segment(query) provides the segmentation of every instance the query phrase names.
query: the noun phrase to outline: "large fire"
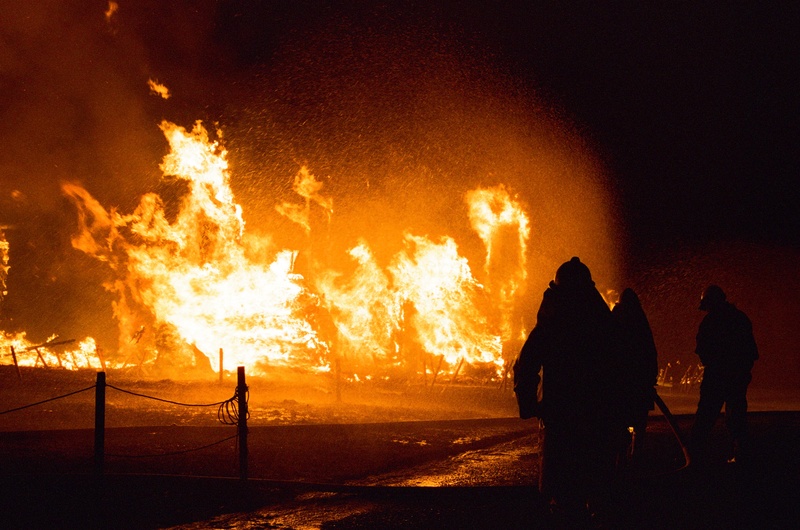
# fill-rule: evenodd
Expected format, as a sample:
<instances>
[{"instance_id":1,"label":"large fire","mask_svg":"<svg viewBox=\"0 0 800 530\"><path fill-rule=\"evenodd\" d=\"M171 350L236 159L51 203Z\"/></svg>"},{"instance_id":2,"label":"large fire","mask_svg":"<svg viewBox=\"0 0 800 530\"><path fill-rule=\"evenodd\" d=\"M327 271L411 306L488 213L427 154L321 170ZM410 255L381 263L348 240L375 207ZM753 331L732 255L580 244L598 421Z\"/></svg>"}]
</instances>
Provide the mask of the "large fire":
<instances>
[{"instance_id":1,"label":"large fire","mask_svg":"<svg viewBox=\"0 0 800 530\"><path fill-rule=\"evenodd\" d=\"M132 214L104 208L86 189L75 183L63 183L62 190L77 208L78 226L71 245L107 265L110 275L104 287L114 295L113 312L119 328L119 350L103 355L90 337L60 355L48 345L31 345L23 335L3 334L3 349L16 348L19 365L54 364L70 368L109 366L113 368L133 366L181 370L200 367L220 370L218 351L224 350L224 367L247 366L250 373L265 374L280 366L312 371L330 371L334 366L357 378L404 376L459 370L464 365L483 371L490 378L502 375L507 367L503 345L525 332L511 315L526 280L526 248L530 230L528 216L510 190L502 185L472 190L465 195L470 224L485 245L484 284L478 281L453 237L434 238L409 232L404 235L402 250L382 267L364 239L347 251L353 266L348 274L325 265L311 244L301 244L294 248L277 248L269 237L249 234L231 187L226 149L198 121L190 131L164 120L160 126L171 148L160 167L166 179L178 179L187 185L176 214L168 214L162 198L154 193L145 194ZM318 228L311 222L312 210L319 209L329 220L334 214L334 201L307 167L300 167L292 187L302 201L276 204L277 211L302 227L308 236ZM7 272L7 244L0 246L0 281ZM297 264L301 258L306 265L301 271Z\"/></svg>"}]
</instances>

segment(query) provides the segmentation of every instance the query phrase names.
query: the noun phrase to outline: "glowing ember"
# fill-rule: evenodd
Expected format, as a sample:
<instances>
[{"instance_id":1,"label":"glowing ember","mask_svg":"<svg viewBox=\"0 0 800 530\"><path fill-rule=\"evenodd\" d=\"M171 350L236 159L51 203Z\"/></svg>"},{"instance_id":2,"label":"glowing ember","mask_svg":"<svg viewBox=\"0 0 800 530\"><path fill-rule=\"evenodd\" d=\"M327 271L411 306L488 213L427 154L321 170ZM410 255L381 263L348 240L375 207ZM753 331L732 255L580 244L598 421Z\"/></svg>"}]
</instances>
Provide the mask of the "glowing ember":
<instances>
[{"instance_id":1,"label":"glowing ember","mask_svg":"<svg viewBox=\"0 0 800 530\"><path fill-rule=\"evenodd\" d=\"M118 3L113 1L109 1L107 10L104 13L107 22L111 22L112 18L117 11L119 7Z\"/></svg>"},{"instance_id":2,"label":"glowing ember","mask_svg":"<svg viewBox=\"0 0 800 530\"><path fill-rule=\"evenodd\" d=\"M166 100L170 98L170 93L167 87L155 80L148 80L148 85L152 94L157 95Z\"/></svg>"}]
</instances>

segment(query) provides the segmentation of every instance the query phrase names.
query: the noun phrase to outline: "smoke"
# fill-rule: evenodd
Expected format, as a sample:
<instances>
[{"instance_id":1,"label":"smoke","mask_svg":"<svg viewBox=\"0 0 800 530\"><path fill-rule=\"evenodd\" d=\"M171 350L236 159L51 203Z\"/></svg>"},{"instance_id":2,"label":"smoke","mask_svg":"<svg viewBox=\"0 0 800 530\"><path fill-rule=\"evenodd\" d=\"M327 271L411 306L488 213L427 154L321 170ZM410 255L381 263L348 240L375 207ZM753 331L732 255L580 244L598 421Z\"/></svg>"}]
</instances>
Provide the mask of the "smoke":
<instances>
[{"instance_id":1,"label":"smoke","mask_svg":"<svg viewBox=\"0 0 800 530\"><path fill-rule=\"evenodd\" d=\"M156 2L126 2L44 0L40 2L3 2L0 30L0 118L2 122L0 161L0 223L12 226L7 231L11 269L8 280L8 296L2 308L2 319L9 328L26 331L38 341L58 329L63 335L113 337L108 297L100 285L107 279L103 270L72 249L69 237L76 226L76 213L59 190L61 181L79 182L103 203L124 208L137 202L140 195L159 187L159 162L166 149L158 124L160 115L176 111L165 108L165 100L150 94L149 78L171 79L185 72L188 85L199 76L191 63L178 72L159 56L179 56L190 47L204 48L198 41L209 37L203 30L192 40L189 26L212 14L188 10L181 16ZM159 37L159 24L172 25Z\"/></svg>"},{"instance_id":2,"label":"smoke","mask_svg":"<svg viewBox=\"0 0 800 530\"><path fill-rule=\"evenodd\" d=\"M528 262L532 313L536 298L561 262L579 254L601 283L614 284L617 268L617 229L602 168L589 145L527 87L493 64L493 53L479 37L432 10L415 13L400 12L392 3L311 10L305 5L138 1L134 2L49 0L5 5L0 23L0 68L2 135L0 158L0 225L7 225L10 266L2 318L7 327L27 331L35 341L57 333L63 337L95 336L104 348L115 348L116 332L109 294L103 288L110 271L73 248L71 241L77 227L77 211L59 190L62 182L78 183L108 209L131 212L143 194L155 192L162 198L167 215L176 212L184 185L162 180L159 165L168 149L158 125L165 119L186 127L198 120L218 125L231 162L232 188L249 229L273 234L279 247L291 246L305 228L276 211L276 206L298 200L292 183L300 168L307 168L337 207L329 221L331 256L345 256L364 238L383 267L405 244L405 233L454 238L477 274L485 260L485 245L471 227L463 195L470 189L503 185L516 194L532 218Z\"/></svg>"}]
</instances>

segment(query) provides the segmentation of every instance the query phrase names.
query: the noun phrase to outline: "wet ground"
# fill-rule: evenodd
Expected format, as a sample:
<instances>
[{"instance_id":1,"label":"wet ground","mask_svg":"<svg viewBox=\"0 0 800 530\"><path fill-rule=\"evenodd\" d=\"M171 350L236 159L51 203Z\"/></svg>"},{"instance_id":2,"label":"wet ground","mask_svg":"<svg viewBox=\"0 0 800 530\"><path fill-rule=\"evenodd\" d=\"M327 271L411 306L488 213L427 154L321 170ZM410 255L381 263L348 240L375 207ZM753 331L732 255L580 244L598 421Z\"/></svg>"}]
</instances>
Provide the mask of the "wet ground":
<instances>
[{"instance_id":1,"label":"wet ground","mask_svg":"<svg viewBox=\"0 0 800 530\"><path fill-rule=\"evenodd\" d=\"M93 477L93 393L88 392L11 414L0 414L0 525L4 528L161 528L184 529L239 528L314 529L412 528L560 528L562 521L553 518L537 491L539 456L538 423L514 418L513 396L492 386L425 388L384 386L348 388L338 403L324 386L305 388L299 395L276 383L254 381L251 387L252 420L248 436L248 481L240 480L235 428L217 423L216 409L177 413L165 402L133 406L134 396L109 394L103 479ZM682 450L663 415L652 415L640 465L614 487L614 502L594 527L617 528L796 528L800 515L800 412L787 394L755 392L750 417L755 447L750 463L726 464L729 442L721 421L714 432L715 461L704 470L685 469ZM60 374L25 374L35 386L4 379L0 391L4 410L48 396L60 395L92 383L90 375ZM120 381L118 387L177 400L208 401L229 398L230 388L213 384L139 383ZM664 390L663 397L678 418L681 430L687 433L697 396Z\"/></svg>"}]
</instances>

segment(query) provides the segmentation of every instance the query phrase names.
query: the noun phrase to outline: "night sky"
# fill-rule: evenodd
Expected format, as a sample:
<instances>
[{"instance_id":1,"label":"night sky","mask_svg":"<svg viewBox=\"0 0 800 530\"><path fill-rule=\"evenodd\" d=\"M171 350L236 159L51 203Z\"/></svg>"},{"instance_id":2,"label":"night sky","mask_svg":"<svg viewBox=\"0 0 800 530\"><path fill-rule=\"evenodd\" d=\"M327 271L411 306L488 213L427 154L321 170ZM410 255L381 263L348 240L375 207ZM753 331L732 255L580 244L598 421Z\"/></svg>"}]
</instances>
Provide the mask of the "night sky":
<instances>
[{"instance_id":1,"label":"night sky","mask_svg":"<svg viewBox=\"0 0 800 530\"><path fill-rule=\"evenodd\" d=\"M239 2L221 2L216 39L232 51L240 65L267 60L283 33L345 17L378 26L393 16L399 24L429 24L451 29L482 54L488 53L499 68L522 80L568 118L596 145L620 185L627 224L637 244L676 238L697 241L736 239L773 242L796 247L800 241L800 186L796 186L798 104L796 75L800 60L794 36L798 28L799 8L788 3L756 4L622 2L611 5L594 2L511 2L378 2L375 6L334 9L335 2L270 2L268 7ZM413 15L400 7L418 5Z\"/></svg>"},{"instance_id":2,"label":"night sky","mask_svg":"<svg viewBox=\"0 0 800 530\"><path fill-rule=\"evenodd\" d=\"M69 230L60 219L69 209L55 191L59 179L80 177L94 183L121 173L133 175L118 188L96 191L99 201L130 209L140 194L159 186L155 161L163 154L163 142L153 124L158 116L190 124L195 118L224 125L245 122L252 109L242 110L236 104L269 69L276 57L303 56L303 42L314 37L318 51L326 36L358 35L353 44L379 42L390 27L412 40L420 62L427 60L419 40L430 39L430 51L457 48L463 63L500 78L576 131L606 167L625 237L622 280L639 290L661 348L684 360L692 356L698 294L709 281L719 282L754 321L763 352L761 382L800 383L799 340L792 327L800 310L800 188L797 184L798 152L798 72L800 61L796 39L800 8L792 3L552 2L331 2L321 1L119 2L119 11L108 25L103 16L109 2L45 1L32 4L0 1L0 118L0 223L17 249L17 264L29 259L33 265L15 270L17 285L41 284L36 253L68 244ZM146 92L145 79L161 78L176 95L169 108ZM97 155L90 159L71 151L78 143ZM58 298L80 297L76 288L62 287ZM9 298L5 309L24 312L22 303ZM35 234L21 235L31 218L37 218ZM11 191L20 189L29 200L22 207ZM108 304L99 288L89 304ZM136 142L138 154L129 154L122 141ZM232 157L236 157L235 132L231 140Z\"/></svg>"}]
</instances>

